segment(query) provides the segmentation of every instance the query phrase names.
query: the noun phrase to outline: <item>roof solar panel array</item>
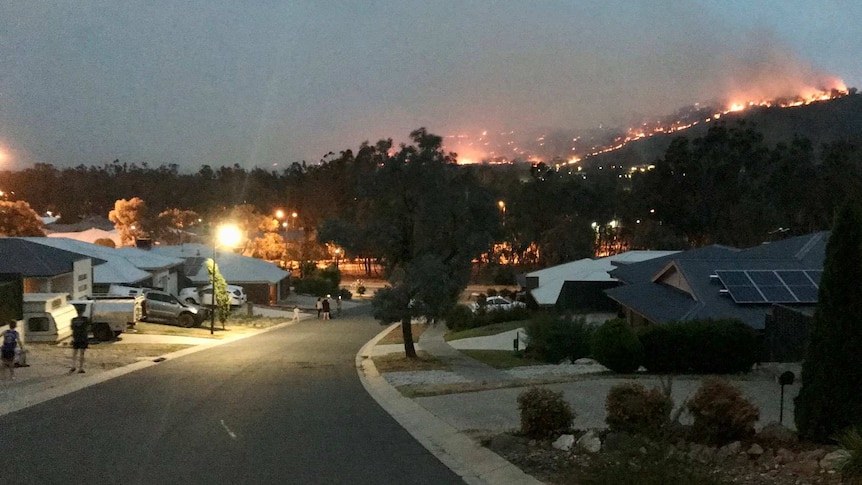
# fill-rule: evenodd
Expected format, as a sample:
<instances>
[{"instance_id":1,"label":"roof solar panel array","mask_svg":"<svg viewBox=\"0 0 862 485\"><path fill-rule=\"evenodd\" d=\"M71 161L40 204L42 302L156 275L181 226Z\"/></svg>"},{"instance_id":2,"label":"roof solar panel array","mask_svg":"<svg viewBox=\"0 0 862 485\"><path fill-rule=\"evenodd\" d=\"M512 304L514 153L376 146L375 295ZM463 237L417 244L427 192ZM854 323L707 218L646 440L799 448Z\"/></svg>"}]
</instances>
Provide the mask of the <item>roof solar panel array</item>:
<instances>
[{"instance_id":1,"label":"roof solar panel array","mask_svg":"<svg viewBox=\"0 0 862 485\"><path fill-rule=\"evenodd\" d=\"M816 303L818 299L818 285L823 272L819 270L716 270L716 274L732 298L736 303Z\"/></svg>"}]
</instances>

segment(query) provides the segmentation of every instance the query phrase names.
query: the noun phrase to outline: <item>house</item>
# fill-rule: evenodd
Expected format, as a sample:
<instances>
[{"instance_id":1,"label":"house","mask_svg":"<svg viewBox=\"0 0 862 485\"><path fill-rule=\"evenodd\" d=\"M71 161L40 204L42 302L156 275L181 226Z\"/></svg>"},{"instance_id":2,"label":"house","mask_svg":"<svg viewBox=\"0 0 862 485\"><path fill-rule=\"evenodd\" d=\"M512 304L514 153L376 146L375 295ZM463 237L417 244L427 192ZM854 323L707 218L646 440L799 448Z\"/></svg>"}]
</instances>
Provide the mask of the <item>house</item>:
<instances>
[{"instance_id":1,"label":"house","mask_svg":"<svg viewBox=\"0 0 862 485\"><path fill-rule=\"evenodd\" d=\"M97 228L90 228L82 231L68 232L48 232L46 237L57 238L64 238L76 240L89 243L94 243L99 240L111 240L114 244L115 247L120 247L122 243L120 235L117 230L105 230Z\"/></svg>"},{"instance_id":2,"label":"house","mask_svg":"<svg viewBox=\"0 0 862 485\"><path fill-rule=\"evenodd\" d=\"M112 248L70 239L49 237L19 238L20 239L98 259L104 262L93 267L93 293L106 293L110 284L118 284L155 287L174 294L178 292L179 282L183 268L184 260L167 256L155 254L149 251L130 247Z\"/></svg>"},{"instance_id":3,"label":"house","mask_svg":"<svg viewBox=\"0 0 862 485\"><path fill-rule=\"evenodd\" d=\"M0 238L0 273L21 274L23 293L68 293L73 300L93 293L93 278L94 268L104 263L104 260L75 252L43 245L29 240L42 238Z\"/></svg>"},{"instance_id":4,"label":"house","mask_svg":"<svg viewBox=\"0 0 862 485\"><path fill-rule=\"evenodd\" d=\"M619 282L608 274L615 267L674 254L676 251L629 251L615 255L596 259L586 258L528 273L525 278L526 289L539 307L555 306L560 309L572 310L615 311L618 305L604 294L604 290L618 286Z\"/></svg>"},{"instance_id":5,"label":"house","mask_svg":"<svg viewBox=\"0 0 862 485\"><path fill-rule=\"evenodd\" d=\"M214 258L220 272L229 284L243 286L249 302L261 304L274 304L290 294L290 273L269 262L219 249L215 250L210 246L194 243L172 246L153 246L150 252L161 255L184 259L185 265L184 273L193 285L200 288L211 283L208 269L206 265L207 260Z\"/></svg>"},{"instance_id":6,"label":"house","mask_svg":"<svg viewBox=\"0 0 862 485\"><path fill-rule=\"evenodd\" d=\"M804 324L796 323L793 332L787 327L793 324L786 318L775 318L788 315L787 309L796 314L810 314L817 303L818 290L829 232L819 232L743 249L714 245L622 266L611 271L610 275L624 284L604 292L620 305L628 321L633 325L663 324L668 322L713 319L738 319L763 334L766 341L775 340L775 331L785 335L796 334L795 340L801 342L797 334L805 332ZM796 348L796 354L801 353L801 348Z\"/></svg>"}]
</instances>

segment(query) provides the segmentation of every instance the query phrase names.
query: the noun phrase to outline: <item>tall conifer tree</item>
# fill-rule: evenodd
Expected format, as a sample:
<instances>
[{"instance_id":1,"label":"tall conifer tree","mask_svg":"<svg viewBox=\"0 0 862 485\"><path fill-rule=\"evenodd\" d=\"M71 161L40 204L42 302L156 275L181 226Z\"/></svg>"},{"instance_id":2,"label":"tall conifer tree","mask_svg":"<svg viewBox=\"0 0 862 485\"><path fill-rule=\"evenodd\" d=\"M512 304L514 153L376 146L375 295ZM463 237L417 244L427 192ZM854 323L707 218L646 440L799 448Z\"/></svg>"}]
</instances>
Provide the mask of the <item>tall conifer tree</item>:
<instances>
[{"instance_id":1,"label":"tall conifer tree","mask_svg":"<svg viewBox=\"0 0 862 485\"><path fill-rule=\"evenodd\" d=\"M823 273L820 285L818 305L814 316L807 353L802 369L802 387L795 401L795 423L800 434L813 440L824 441L834 438L837 433L852 425L862 425L862 207L856 199L844 205L836 218L827 247Z\"/></svg>"}]
</instances>

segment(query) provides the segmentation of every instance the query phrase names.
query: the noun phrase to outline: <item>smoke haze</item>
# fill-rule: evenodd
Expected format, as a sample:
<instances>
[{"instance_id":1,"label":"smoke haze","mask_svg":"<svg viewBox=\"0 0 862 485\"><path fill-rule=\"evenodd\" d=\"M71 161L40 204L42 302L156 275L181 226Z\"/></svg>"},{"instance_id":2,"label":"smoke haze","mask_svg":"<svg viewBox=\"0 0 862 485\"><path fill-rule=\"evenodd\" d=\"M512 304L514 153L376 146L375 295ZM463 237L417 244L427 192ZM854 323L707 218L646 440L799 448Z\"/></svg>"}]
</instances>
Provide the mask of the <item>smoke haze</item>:
<instances>
[{"instance_id":1,"label":"smoke haze","mask_svg":"<svg viewBox=\"0 0 862 485\"><path fill-rule=\"evenodd\" d=\"M688 2L557 2L356 1L248 2L242 5L224 0L131 3L84 0L75 3L19 0L0 3L0 151L7 153L0 169L45 162L61 166L105 163L116 160L154 165L174 163L192 171L204 164L284 168L294 161L316 162L326 153L389 137L402 142L410 131L421 126L443 136L463 134L478 139L483 130L534 139L538 134L624 125L634 120L671 114L679 107L702 101L787 96L806 88L827 87L839 77L852 86L862 75L859 9L840 1ZM482 156L482 144L474 144L472 156Z\"/></svg>"}]
</instances>

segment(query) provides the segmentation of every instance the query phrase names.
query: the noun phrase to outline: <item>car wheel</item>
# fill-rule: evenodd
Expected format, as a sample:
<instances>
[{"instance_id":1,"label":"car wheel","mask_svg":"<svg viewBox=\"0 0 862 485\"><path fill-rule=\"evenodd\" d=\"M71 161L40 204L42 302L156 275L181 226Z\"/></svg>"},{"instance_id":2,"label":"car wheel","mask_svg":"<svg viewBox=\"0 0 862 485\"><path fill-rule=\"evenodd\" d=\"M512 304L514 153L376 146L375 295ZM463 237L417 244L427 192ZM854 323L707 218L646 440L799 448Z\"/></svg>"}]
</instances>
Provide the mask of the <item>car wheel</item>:
<instances>
[{"instance_id":1,"label":"car wheel","mask_svg":"<svg viewBox=\"0 0 862 485\"><path fill-rule=\"evenodd\" d=\"M178 318L179 325L185 328L189 328L195 326L196 320L194 316L190 313L182 313Z\"/></svg>"},{"instance_id":2,"label":"car wheel","mask_svg":"<svg viewBox=\"0 0 862 485\"><path fill-rule=\"evenodd\" d=\"M186 303L197 304L197 303L193 298L189 297L190 298L186 298L185 301Z\"/></svg>"},{"instance_id":3,"label":"car wheel","mask_svg":"<svg viewBox=\"0 0 862 485\"><path fill-rule=\"evenodd\" d=\"M103 342L110 341L114 339L114 333L110 327L107 323L99 323L94 327L93 331L94 337L98 340Z\"/></svg>"}]
</instances>

